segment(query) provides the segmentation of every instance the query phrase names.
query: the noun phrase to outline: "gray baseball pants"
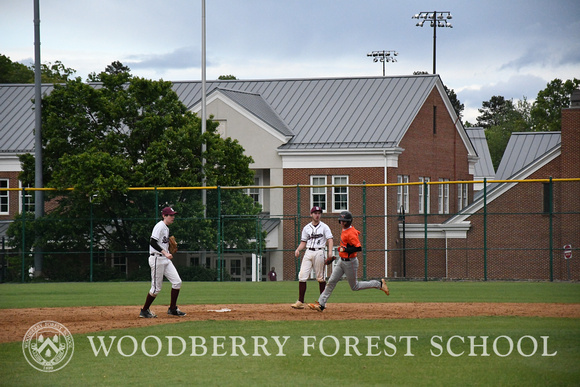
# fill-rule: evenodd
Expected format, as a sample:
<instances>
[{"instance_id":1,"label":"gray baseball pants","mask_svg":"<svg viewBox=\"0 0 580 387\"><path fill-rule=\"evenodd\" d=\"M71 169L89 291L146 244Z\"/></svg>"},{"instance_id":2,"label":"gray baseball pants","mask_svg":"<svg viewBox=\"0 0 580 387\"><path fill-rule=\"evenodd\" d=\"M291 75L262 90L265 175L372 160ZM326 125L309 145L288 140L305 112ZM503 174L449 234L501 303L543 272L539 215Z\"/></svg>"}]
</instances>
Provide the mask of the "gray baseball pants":
<instances>
[{"instance_id":1,"label":"gray baseball pants","mask_svg":"<svg viewBox=\"0 0 580 387\"><path fill-rule=\"evenodd\" d=\"M359 264L357 257L348 261L344 261L339 257L337 263L335 266L324 291L320 296L318 301L320 305L325 306L325 305L336 285L343 275L345 273L352 291L375 288L376 289L381 289L382 285L381 281L377 280L365 281L357 281L357 271Z\"/></svg>"}]
</instances>

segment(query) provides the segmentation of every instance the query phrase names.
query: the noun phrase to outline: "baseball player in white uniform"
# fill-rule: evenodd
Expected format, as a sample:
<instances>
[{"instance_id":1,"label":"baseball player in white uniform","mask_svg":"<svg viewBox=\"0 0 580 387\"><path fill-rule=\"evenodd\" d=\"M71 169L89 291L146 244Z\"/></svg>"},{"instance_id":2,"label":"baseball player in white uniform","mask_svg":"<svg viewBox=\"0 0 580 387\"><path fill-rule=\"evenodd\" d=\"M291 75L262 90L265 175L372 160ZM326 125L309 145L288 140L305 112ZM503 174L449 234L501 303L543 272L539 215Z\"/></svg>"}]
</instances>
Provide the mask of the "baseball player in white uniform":
<instances>
[{"instance_id":1,"label":"baseball player in white uniform","mask_svg":"<svg viewBox=\"0 0 580 387\"><path fill-rule=\"evenodd\" d=\"M151 288L148 294L144 305L140 312L139 318L154 318L158 316L150 311L150 307L154 300L161 290L164 275L170 281L172 285L170 305L167 312L169 315L184 316L187 314L180 311L176 304L179 293L182 283L181 279L172 261L173 257L169 250L169 230L168 226L174 222L177 212L170 207L165 207L162 211L162 215L163 219L156 224L152 232L149 250L150 254L149 259L149 264L151 268Z\"/></svg>"},{"instance_id":2,"label":"baseball player in white uniform","mask_svg":"<svg viewBox=\"0 0 580 387\"><path fill-rule=\"evenodd\" d=\"M298 278L299 282L299 298L291 307L295 309L304 309L304 299L306 291L308 278L313 267L314 268L319 287L320 295L324 291L326 284L324 276L325 257L323 252L328 242L328 258L332 257L333 247L333 238L332 233L328 225L321 221L322 208L315 206L311 210L311 215L312 221L303 228L301 236L301 242L295 251L295 255L298 259L301 251L305 249Z\"/></svg>"}]
</instances>

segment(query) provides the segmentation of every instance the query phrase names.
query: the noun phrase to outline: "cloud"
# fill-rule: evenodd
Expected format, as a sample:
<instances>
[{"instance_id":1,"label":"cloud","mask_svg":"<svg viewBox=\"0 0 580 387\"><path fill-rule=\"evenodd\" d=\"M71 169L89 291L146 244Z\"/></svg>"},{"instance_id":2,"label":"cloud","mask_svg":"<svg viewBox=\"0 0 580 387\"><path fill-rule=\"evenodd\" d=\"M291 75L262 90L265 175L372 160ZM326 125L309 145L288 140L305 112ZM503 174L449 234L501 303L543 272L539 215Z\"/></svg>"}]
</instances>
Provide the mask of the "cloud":
<instances>
[{"instance_id":1,"label":"cloud","mask_svg":"<svg viewBox=\"0 0 580 387\"><path fill-rule=\"evenodd\" d=\"M512 76L505 81L496 83L483 85L479 87L475 87L465 88L456 92L462 103L467 103L472 106L481 106L481 102L490 100L492 96L502 96L508 99L521 99L525 97L529 100L535 100L538 92L546 87L546 80L538 76L529 75L518 75Z\"/></svg>"},{"instance_id":2,"label":"cloud","mask_svg":"<svg viewBox=\"0 0 580 387\"><path fill-rule=\"evenodd\" d=\"M162 71L174 69L180 69L201 68L201 56L200 49L195 47L181 47L183 48L178 48L171 52L164 54L142 55L134 55L128 56L125 64L134 69L153 69L158 71Z\"/></svg>"},{"instance_id":3,"label":"cloud","mask_svg":"<svg viewBox=\"0 0 580 387\"><path fill-rule=\"evenodd\" d=\"M547 81L539 76L527 74L525 75L516 75L512 76L505 81L476 86L472 86L464 88L456 92L458 98L466 107L464 114L464 119L473 123L479 114L477 110L482 107L482 102L488 101L494 96L502 96L506 99L521 100L525 97L529 103L534 101L539 91L545 89Z\"/></svg>"}]
</instances>

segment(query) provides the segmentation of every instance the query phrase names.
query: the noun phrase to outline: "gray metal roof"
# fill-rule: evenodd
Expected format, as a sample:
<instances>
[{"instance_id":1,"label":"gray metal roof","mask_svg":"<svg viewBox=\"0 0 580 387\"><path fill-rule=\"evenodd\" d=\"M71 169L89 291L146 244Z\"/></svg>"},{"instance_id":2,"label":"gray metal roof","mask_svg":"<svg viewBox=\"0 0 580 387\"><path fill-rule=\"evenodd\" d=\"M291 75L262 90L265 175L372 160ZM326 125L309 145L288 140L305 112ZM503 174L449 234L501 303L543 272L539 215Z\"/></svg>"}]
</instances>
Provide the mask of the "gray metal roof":
<instances>
[{"instance_id":1,"label":"gray metal roof","mask_svg":"<svg viewBox=\"0 0 580 387\"><path fill-rule=\"evenodd\" d=\"M206 90L209 95L217 88L237 103L284 134L293 135L292 139L280 148L289 149L359 148L384 148L397 147L427 97L436 85L442 86L438 75L411 75L406 76L271 80L219 80L206 82ZM34 145L34 114L31 101L34 95L34 84L21 85L0 85L0 152L32 152ZM190 109L201 101L201 81L173 82L173 87L182 102ZM43 85L43 93L53 90L53 85Z\"/></svg>"},{"instance_id":2,"label":"gray metal roof","mask_svg":"<svg viewBox=\"0 0 580 387\"><path fill-rule=\"evenodd\" d=\"M260 95L264 100L295 135L293 139L280 148L285 149L334 148L350 147L381 148L397 146L435 85L439 79L439 75L413 75L409 76L270 80L222 80L206 82L206 90L208 94L216 88L240 91ZM191 108L200 103L201 81L175 82L173 88L185 105Z\"/></svg>"},{"instance_id":3,"label":"gray metal roof","mask_svg":"<svg viewBox=\"0 0 580 387\"><path fill-rule=\"evenodd\" d=\"M7 237L7 230L12 222L11 220L9 221L0 221L0 243L2 242L1 239ZM0 248L2 247L1 245Z\"/></svg>"},{"instance_id":4,"label":"gray metal roof","mask_svg":"<svg viewBox=\"0 0 580 387\"><path fill-rule=\"evenodd\" d=\"M479 159L474 166L474 179L486 178L492 180L495 176L495 172L484 130L482 127L470 127L465 129L479 157Z\"/></svg>"},{"instance_id":5,"label":"gray metal roof","mask_svg":"<svg viewBox=\"0 0 580 387\"><path fill-rule=\"evenodd\" d=\"M539 159L549 151L556 147L560 147L561 141L561 132L514 132L511 136L497 171L496 176L496 180L506 180L514 177L521 171Z\"/></svg>"},{"instance_id":6,"label":"gray metal roof","mask_svg":"<svg viewBox=\"0 0 580 387\"><path fill-rule=\"evenodd\" d=\"M517 180L524 179L543 166L550 160L549 155L553 155L561 146L561 132L514 132L511 136L496 174L495 180ZM460 222L466 220L469 216L483 207L483 190L477 193L474 197L474 201L459 213L443 223L451 223ZM487 189L488 202L500 195L516 183L490 183Z\"/></svg>"},{"instance_id":7,"label":"gray metal roof","mask_svg":"<svg viewBox=\"0 0 580 387\"><path fill-rule=\"evenodd\" d=\"M272 231L281 223L281 219L277 218L270 218L268 213L266 218L262 218L260 219L262 228L262 230L266 231L266 233L270 233Z\"/></svg>"},{"instance_id":8,"label":"gray metal roof","mask_svg":"<svg viewBox=\"0 0 580 387\"><path fill-rule=\"evenodd\" d=\"M34 134L35 122L34 105L33 101L35 93L34 84L5 84L0 86L0 153L25 153L34 151ZM42 85L42 89L43 96L54 88L52 85Z\"/></svg>"},{"instance_id":9,"label":"gray metal roof","mask_svg":"<svg viewBox=\"0 0 580 387\"><path fill-rule=\"evenodd\" d=\"M291 136L295 135L292 131L265 100L258 94L219 88L213 89L220 92L261 120L265 122L285 136Z\"/></svg>"}]
</instances>

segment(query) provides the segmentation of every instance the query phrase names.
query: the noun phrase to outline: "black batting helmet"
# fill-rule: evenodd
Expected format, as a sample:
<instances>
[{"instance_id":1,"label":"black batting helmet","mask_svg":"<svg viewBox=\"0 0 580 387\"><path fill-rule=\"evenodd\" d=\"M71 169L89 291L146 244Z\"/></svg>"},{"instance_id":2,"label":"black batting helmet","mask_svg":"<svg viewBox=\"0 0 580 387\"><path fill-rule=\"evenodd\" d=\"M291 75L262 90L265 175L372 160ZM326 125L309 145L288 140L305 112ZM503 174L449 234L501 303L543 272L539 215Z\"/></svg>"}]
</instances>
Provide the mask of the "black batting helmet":
<instances>
[{"instance_id":1,"label":"black batting helmet","mask_svg":"<svg viewBox=\"0 0 580 387\"><path fill-rule=\"evenodd\" d=\"M348 211L342 211L340 215L338 220L339 222L343 221L351 223L353 219L353 218L352 214Z\"/></svg>"}]
</instances>

